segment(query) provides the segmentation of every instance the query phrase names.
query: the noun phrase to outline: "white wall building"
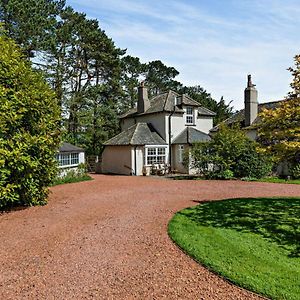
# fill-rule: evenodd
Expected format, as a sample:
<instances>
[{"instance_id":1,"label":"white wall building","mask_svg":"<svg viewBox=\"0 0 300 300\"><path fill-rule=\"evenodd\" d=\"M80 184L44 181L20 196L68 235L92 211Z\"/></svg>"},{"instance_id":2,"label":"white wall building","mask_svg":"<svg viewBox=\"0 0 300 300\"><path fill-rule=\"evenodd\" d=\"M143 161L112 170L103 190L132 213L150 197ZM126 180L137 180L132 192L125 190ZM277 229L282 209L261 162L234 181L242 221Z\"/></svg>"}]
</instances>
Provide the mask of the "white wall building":
<instances>
[{"instance_id":1,"label":"white wall building","mask_svg":"<svg viewBox=\"0 0 300 300\"><path fill-rule=\"evenodd\" d=\"M68 143L64 142L63 142L59 149L59 152L56 157L57 160L59 165L60 176L64 176L71 170L77 171L79 165L85 163L85 153L83 149Z\"/></svg>"},{"instance_id":2,"label":"white wall building","mask_svg":"<svg viewBox=\"0 0 300 300\"><path fill-rule=\"evenodd\" d=\"M193 170L186 169L183 165L183 160L184 152L187 151L191 144L198 141L206 141L210 139L208 134L213 125L213 118L215 113L203 107L197 102L185 94L181 95L175 92L171 91L158 95L150 100L148 98L147 88L142 84L139 88L138 106L120 117L121 123L121 133L104 143L105 147L102 156L102 173L109 173L131 175L148 175L154 170L163 173L167 170L183 173L191 173Z\"/></svg>"}]
</instances>

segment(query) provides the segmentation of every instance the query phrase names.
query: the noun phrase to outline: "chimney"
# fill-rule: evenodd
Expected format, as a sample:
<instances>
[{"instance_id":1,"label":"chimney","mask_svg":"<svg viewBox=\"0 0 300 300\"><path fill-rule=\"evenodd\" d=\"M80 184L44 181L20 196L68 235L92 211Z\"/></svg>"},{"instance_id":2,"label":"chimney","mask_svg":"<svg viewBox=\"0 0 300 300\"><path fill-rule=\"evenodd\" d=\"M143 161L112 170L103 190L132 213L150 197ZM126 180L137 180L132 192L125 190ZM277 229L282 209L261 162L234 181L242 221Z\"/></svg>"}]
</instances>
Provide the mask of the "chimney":
<instances>
[{"instance_id":1,"label":"chimney","mask_svg":"<svg viewBox=\"0 0 300 300\"><path fill-rule=\"evenodd\" d=\"M258 114L258 104L257 97L258 93L256 89L254 84L253 84L251 79L251 75L248 75L248 79L247 86L244 93L245 113L245 127L249 126L253 123L256 118Z\"/></svg>"},{"instance_id":2,"label":"chimney","mask_svg":"<svg viewBox=\"0 0 300 300\"><path fill-rule=\"evenodd\" d=\"M143 113L148 110L150 106L150 102L148 98L148 91L146 87L145 88L144 83L143 80L138 88L138 95L137 112L139 113Z\"/></svg>"}]
</instances>

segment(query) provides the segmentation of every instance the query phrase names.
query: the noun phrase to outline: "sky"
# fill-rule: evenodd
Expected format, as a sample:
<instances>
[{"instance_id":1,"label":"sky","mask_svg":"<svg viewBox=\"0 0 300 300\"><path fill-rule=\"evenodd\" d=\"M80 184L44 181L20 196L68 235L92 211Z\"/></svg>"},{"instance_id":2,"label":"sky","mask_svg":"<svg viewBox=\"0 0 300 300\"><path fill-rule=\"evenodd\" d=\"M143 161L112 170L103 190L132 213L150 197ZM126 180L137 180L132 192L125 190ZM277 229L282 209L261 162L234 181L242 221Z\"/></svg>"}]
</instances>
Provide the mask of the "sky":
<instances>
[{"instance_id":1,"label":"sky","mask_svg":"<svg viewBox=\"0 0 300 300\"><path fill-rule=\"evenodd\" d=\"M77 11L86 13L87 17L99 20L100 26L119 48L127 49L127 54L139 57L143 63L154 60L160 60L165 64L176 68L181 74L175 79L186 85L200 85L218 101L223 95L227 103L232 100L235 108L239 109L243 107L243 95L247 79L247 74L251 74L253 83L257 86L260 103L283 99L290 90L291 75L287 68L294 65L293 58L296 54L300 54L300 0L161 0L67 0L67 4L71 6Z\"/></svg>"}]
</instances>

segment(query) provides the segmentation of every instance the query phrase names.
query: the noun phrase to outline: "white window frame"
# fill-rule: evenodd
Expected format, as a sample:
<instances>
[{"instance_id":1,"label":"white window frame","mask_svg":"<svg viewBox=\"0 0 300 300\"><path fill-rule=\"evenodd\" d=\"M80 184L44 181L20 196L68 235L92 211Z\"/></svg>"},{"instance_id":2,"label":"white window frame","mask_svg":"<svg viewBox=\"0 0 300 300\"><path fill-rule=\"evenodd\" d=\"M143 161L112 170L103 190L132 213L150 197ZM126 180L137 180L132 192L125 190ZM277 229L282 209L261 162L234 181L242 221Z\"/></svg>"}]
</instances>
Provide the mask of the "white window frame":
<instances>
[{"instance_id":1,"label":"white window frame","mask_svg":"<svg viewBox=\"0 0 300 300\"><path fill-rule=\"evenodd\" d=\"M78 166L79 164L79 152L61 152L63 153L58 153L56 156L56 158L58 162L59 168L72 167Z\"/></svg>"},{"instance_id":2,"label":"white window frame","mask_svg":"<svg viewBox=\"0 0 300 300\"><path fill-rule=\"evenodd\" d=\"M189 106L186 107L185 121L186 125L194 125L194 119L195 121L194 115L194 111L193 107Z\"/></svg>"},{"instance_id":3,"label":"white window frame","mask_svg":"<svg viewBox=\"0 0 300 300\"><path fill-rule=\"evenodd\" d=\"M178 149L179 155L179 163L183 163L184 152L185 148L184 150L184 145L179 145Z\"/></svg>"},{"instance_id":4,"label":"white window frame","mask_svg":"<svg viewBox=\"0 0 300 300\"><path fill-rule=\"evenodd\" d=\"M166 164L167 160L167 146L163 145L153 145L149 146L145 146L145 166L157 165L158 164ZM149 163L148 157L149 158L153 158L153 162ZM163 154L162 152L163 150Z\"/></svg>"}]
</instances>

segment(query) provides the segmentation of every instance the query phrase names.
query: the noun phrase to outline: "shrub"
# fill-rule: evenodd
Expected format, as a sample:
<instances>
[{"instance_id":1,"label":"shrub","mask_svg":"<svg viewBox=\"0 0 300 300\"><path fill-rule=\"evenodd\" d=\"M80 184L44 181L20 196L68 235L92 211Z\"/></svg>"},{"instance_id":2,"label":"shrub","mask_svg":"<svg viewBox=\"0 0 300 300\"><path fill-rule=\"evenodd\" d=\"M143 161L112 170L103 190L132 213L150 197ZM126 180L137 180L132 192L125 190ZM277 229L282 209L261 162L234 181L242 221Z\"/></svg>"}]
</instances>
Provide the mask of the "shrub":
<instances>
[{"instance_id":1,"label":"shrub","mask_svg":"<svg viewBox=\"0 0 300 300\"><path fill-rule=\"evenodd\" d=\"M291 174L294 179L300 179L300 163L296 165L291 169Z\"/></svg>"},{"instance_id":2,"label":"shrub","mask_svg":"<svg viewBox=\"0 0 300 300\"><path fill-rule=\"evenodd\" d=\"M235 177L240 178L244 177L259 178L266 176L271 172L273 163L266 155L258 151L258 144L255 142L248 139L243 131L236 128L229 128L225 126L221 126L219 130L215 135L211 141L203 143L197 143L193 145L191 152L191 163L194 168L198 169L200 173L209 178L228 179Z\"/></svg>"},{"instance_id":3,"label":"shrub","mask_svg":"<svg viewBox=\"0 0 300 300\"><path fill-rule=\"evenodd\" d=\"M54 180L52 184L52 186L59 185L59 184L72 183L83 181L92 180L92 179L87 173L87 169L85 164L79 164L79 165L76 170L72 169L68 171L65 175L66 176L57 176Z\"/></svg>"},{"instance_id":4,"label":"shrub","mask_svg":"<svg viewBox=\"0 0 300 300\"><path fill-rule=\"evenodd\" d=\"M39 73L32 70L29 62L23 59L21 52L12 40L8 39L0 31L0 101L1 105L0 116L0 209L7 206L18 205L31 205L44 204L47 198L48 186L55 176L57 170L55 156L59 142L59 129L60 111L54 94Z\"/></svg>"}]
</instances>

